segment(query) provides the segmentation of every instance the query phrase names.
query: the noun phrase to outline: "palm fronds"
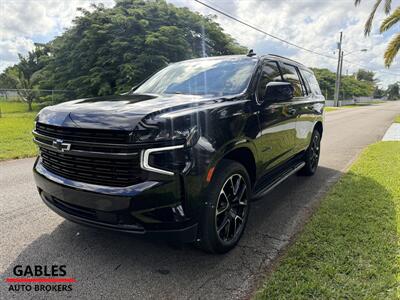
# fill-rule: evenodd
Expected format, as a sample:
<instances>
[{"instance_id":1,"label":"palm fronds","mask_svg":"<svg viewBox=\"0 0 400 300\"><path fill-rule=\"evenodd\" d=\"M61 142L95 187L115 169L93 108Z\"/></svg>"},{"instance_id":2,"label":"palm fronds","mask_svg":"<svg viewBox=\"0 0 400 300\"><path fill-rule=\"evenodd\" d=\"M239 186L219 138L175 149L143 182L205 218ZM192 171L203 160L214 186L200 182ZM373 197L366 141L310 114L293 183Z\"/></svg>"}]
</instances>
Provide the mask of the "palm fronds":
<instances>
[{"instance_id":1,"label":"palm fronds","mask_svg":"<svg viewBox=\"0 0 400 300\"><path fill-rule=\"evenodd\" d=\"M383 21L380 27L380 32L382 33L388 30L394 25L400 21L400 7L398 7L394 12Z\"/></svg>"},{"instance_id":2,"label":"palm fronds","mask_svg":"<svg viewBox=\"0 0 400 300\"><path fill-rule=\"evenodd\" d=\"M372 25L376 12L379 7L383 1L384 0L377 0L374 5L365 25L365 28L364 33L366 36L370 34L371 33ZM386 14L389 14L391 9L392 0L385 0L384 5L384 10ZM360 5L360 4L362 0L355 0L355 4L356 6Z\"/></svg>"},{"instance_id":3,"label":"palm fronds","mask_svg":"<svg viewBox=\"0 0 400 300\"><path fill-rule=\"evenodd\" d=\"M397 33L395 37L390 41L386 49L384 56L385 67L390 67L400 48L400 33ZM397 7L394 12L387 17L382 23L380 27L380 32L383 33L391 28L400 21L400 7ZM372 24L377 10L383 1L383 0L376 0L376 1L369 16L365 25L364 33L367 37L371 32ZM384 12L388 15L390 13L391 9L392 0L384 0ZM362 0L355 0L355 5L359 6Z\"/></svg>"},{"instance_id":4,"label":"palm fronds","mask_svg":"<svg viewBox=\"0 0 400 300\"><path fill-rule=\"evenodd\" d=\"M391 65L398 52L400 49L400 33L398 33L390 42L387 47L384 56L385 66L388 67Z\"/></svg>"},{"instance_id":5,"label":"palm fronds","mask_svg":"<svg viewBox=\"0 0 400 300\"><path fill-rule=\"evenodd\" d=\"M383 0L377 0L374 5L372 10L369 16L365 25L364 33L366 36L370 34L374 17L377 10L382 1Z\"/></svg>"}]
</instances>

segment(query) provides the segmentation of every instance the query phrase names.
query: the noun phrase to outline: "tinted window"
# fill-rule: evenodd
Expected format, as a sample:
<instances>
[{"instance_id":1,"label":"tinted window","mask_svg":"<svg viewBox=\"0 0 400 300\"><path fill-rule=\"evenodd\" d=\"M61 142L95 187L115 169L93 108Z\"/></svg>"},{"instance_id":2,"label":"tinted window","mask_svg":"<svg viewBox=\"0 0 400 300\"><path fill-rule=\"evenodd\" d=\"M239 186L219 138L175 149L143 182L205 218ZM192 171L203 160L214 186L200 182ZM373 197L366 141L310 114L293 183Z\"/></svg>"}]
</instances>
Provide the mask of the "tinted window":
<instances>
[{"instance_id":1,"label":"tinted window","mask_svg":"<svg viewBox=\"0 0 400 300\"><path fill-rule=\"evenodd\" d=\"M285 64L283 64L282 75L283 73L283 79L288 82L292 83L292 84L294 88L294 97L301 97L303 96L303 92L301 82L297 72L297 68L291 65Z\"/></svg>"},{"instance_id":2,"label":"tinted window","mask_svg":"<svg viewBox=\"0 0 400 300\"><path fill-rule=\"evenodd\" d=\"M259 102L260 102L264 101L262 100L264 95L266 86L269 82L274 81L282 81L282 77L281 76L280 71L276 62L268 61L267 61L263 63L262 73L257 87L257 98Z\"/></svg>"},{"instance_id":3,"label":"tinted window","mask_svg":"<svg viewBox=\"0 0 400 300\"><path fill-rule=\"evenodd\" d=\"M313 93L317 95L322 95L318 82L313 73L309 71L303 70L302 69L302 73L303 77L310 87L312 92Z\"/></svg>"},{"instance_id":4,"label":"tinted window","mask_svg":"<svg viewBox=\"0 0 400 300\"><path fill-rule=\"evenodd\" d=\"M301 78L302 76L303 87L305 87L306 92L308 95L312 94L311 86L310 85L309 81L306 80L305 75L303 70L300 71Z\"/></svg>"},{"instance_id":5,"label":"tinted window","mask_svg":"<svg viewBox=\"0 0 400 300\"><path fill-rule=\"evenodd\" d=\"M215 58L191 60L176 63L169 66L158 72L137 89L133 93L168 94L216 95L224 95L237 94L243 92L247 88L255 67L257 59L247 58L235 58Z\"/></svg>"}]
</instances>

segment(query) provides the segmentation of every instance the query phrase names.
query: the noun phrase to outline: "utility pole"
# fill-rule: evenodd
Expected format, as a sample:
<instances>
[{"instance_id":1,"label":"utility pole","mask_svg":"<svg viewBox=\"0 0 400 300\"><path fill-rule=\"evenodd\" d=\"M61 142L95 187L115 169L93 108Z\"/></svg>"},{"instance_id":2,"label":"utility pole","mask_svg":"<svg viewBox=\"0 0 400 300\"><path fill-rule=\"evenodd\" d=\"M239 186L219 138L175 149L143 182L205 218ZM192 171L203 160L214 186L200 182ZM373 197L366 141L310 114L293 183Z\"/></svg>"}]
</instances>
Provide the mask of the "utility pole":
<instances>
[{"instance_id":1,"label":"utility pole","mask_svg":"<svg viewBox=\"0 0 400 300\"><path fill-rule=\"evenodd\" d=\"M343 63L344 56L344 52L342 49L341 53L340 68L339 73L339 77L338 92L339 90L338 94L339 96L340 92L341 82L342 77ZM344 90L343 93L343 100L345 100L344 97Z\"/></svg>"},{"instance_id":2,"label":"utility pole","mask_svg":"<svg viewBox=\"0 0 400 300\"><path fill-rule=\"evenodd\" d=\"M342 49L342 44L343 32L340 32L340 39L338 45L338 60L336 76L335 90L334 99L334 106L337 107L338 105L339 92L340 84L340 69L342 56L342 52L341 47Z\"/></svg>"}]
</instances>

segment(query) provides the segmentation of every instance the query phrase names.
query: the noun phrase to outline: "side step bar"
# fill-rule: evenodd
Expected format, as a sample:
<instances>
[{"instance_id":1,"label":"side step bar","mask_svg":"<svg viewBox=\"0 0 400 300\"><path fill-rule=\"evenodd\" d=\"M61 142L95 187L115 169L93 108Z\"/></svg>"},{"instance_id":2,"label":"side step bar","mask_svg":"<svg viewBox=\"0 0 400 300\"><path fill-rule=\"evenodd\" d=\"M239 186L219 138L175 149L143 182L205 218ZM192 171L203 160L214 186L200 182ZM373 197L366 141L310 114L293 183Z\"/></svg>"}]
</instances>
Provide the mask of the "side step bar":
<instances>
[{"instance_id":1,"label":"side step bar","mask_svg":"<svg viewBox=\"0 0 400 300\"><path fill-rule=\"evenodd\" d=\"M260 190L255 193L252 197L253 200L257 199L263 196L272 190L281 183L289 177L304 167L305 163L306 162L300 162L287 170L280 176L275 179Z\"/></svg>"}]
</instances>

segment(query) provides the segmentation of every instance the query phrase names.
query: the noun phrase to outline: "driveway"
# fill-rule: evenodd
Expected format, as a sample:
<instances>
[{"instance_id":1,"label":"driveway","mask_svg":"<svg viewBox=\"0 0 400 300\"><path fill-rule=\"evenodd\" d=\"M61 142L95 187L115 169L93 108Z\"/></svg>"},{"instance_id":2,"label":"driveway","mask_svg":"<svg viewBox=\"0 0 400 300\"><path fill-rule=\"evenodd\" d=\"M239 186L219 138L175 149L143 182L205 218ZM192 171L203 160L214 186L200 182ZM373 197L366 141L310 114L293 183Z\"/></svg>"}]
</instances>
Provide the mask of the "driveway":
<instances>
[{"instance_id":1,"label":"driveway","mask_svg":"<svg viewBox=\"0 0 400 300\"><path fill-rule=\"evenodd\" d=\"M1 274L0 299L35 297L39 298L53 296L58 299L64 298L95 299L233 299L249 297L271 265L301 228L329 186L335 182L365 146L381 139L394 118L400 111L400 102L330 112L326 114L320 166L316 175L311 178L292 176L262 200L253 203L248 225L239 246L226 255L209 255L189 246L177 249L160 242L149 241L126 235L83 227L66 221L48 209L41 201L36 191L31 172L34 159L25 159L0 163L0 219L1 229L0 268ZM68 276L78 279L71 292L15 293L8 291L8 284L4 282L4 277L11 277L14 265L40 265L66 264Z\"/></svg>"}]
</instances>

